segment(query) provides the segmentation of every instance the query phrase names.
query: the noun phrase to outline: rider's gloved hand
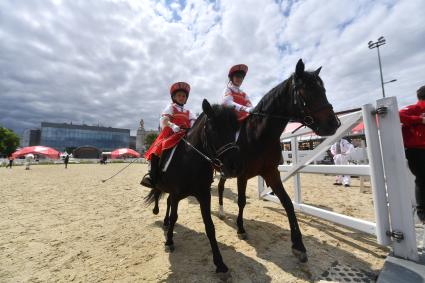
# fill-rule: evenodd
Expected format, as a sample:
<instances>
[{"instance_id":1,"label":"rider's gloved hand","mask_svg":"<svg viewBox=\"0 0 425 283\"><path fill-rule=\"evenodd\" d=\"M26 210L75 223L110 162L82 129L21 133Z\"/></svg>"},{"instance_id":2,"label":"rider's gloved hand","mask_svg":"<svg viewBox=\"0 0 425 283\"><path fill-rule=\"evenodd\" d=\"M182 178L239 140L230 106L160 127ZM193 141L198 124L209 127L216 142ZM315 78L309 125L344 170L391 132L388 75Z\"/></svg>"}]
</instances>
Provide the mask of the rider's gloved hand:
<instances>
[{"instance_id":1,"label":"rider's gloved hand","mask_svg":"<svg viewBox=\"0 0 425 283\"><path fill-rule=\"evenodd\" d=\"M243 111L250 113L252 113L254 108L255 107L244 107Z\"/></svg>"},{"instance_id":2,"label":"rider's gloved hand","mask_svg":"<svg viewBox=\"0 0 425 283\"><path fill-rule=\"evenodd\" d=\"M176 133L180 131L180 127L177 125L173 123L170 123L169 125L171 129L172 129L174 133Z\"/></svg>"}]
</instances>

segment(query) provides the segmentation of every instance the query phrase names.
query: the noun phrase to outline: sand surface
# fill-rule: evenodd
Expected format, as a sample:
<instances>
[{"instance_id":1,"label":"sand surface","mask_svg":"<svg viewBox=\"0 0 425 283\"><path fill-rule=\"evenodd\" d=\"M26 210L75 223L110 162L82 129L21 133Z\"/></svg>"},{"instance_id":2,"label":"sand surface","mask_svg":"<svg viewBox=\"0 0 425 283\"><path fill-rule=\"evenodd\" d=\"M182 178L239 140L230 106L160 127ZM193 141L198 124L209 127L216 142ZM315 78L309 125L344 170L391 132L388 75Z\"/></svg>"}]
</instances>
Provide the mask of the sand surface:
<instances>
[{"instance_id":1,"label":"sand surface","mask_svg":"<svg viewBox=\"0 0 425 283\"><path fill-rule=\"evenodd\" d=\"M0 168L0 282L217 282L313 282L335 262L356 267L368 272L375 272L381 268L388 250L377 245L373 236L338 226L317 218L297 213L309 259L309 263L301 264L292 256L288 221L281 205L257 199L257 178L251 179L248 184L245 214L245 225L248 235L248 240L240 240L236 235L237 195L235 179L227 181L224 202L226 216L225 221L218 218L217 180L213 183L212 198L213 219L216 229L216 234L224 261L230 269L230 275L224 279L217 276L197 201L191 197L180 202L178 223L175 229L175 252L167 253L164 249L164 234L162 223L165 211L165 198L160 202L160 215L152 215L152 207L146 207L142 199L149 191L138 184L146 169L146 164L133 164L119 175L105 183L100 182L122 168L127 164L89 165L70 165L66 171L62 165L45 165L33 166L27 172L22 166L11 169ZM304 202L334 211L374 221L371 193L359 193L359 180L354 178L350 189L333 186L334 176L306 175L301 178ZM292 197L292 179L284 184Z\"/></svg>"}]
</instances>

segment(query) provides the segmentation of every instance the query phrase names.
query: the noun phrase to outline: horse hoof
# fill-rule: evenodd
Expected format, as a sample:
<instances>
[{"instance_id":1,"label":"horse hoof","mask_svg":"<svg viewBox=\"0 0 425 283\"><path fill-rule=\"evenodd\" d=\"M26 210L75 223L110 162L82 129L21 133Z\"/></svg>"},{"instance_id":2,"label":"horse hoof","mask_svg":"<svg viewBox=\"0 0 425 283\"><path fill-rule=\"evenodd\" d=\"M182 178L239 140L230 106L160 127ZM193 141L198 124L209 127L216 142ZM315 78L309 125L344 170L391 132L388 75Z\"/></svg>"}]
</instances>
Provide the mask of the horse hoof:
<instances>
[{"instance_id":1,"label":"horse hoof","mask_svg":"<svg viewBox=\"0 0 425 283\"><path fill-rule=\"evenodd\" d=\"M159 208L158 207L154 207L153 212L154 215L157 215L159 212Z\"/></svg>"},{"instance_id":2,"label":"horse hoof","mask_svg":"<svg viewBox=\"0 0 425 283\"><path fill-rule=\"evenodd\" d=\"M174 251L175 247L174 248L174 244L169 244L171 245L165 245L165 251L170 253Z\"/></svg>"},{"instance_id":3,"label":"horse hoof","mask_svg":"<svg viewBox=\"0 0 425 283\"><path fill-rule=\"evenodd\" d=\"M218 272L221 276L225 276L228 277L230 274L228 267L223 263L221 265L217 266L216 271L217 274Z\"/></svg>"},{"instance_id":4,"label":"horse hoof","mask_svg":"<svg viewBox=\"0 0 425 283\"><path fill-rule=\"evenodd\" d=\"M306 252L302 252L298 250L294 249L292 249L292 252L294 256L298 258L299 262L304 263L308 261L308 258Z\"/></svg>"},{"instance_id":5,"label":"horse hoof","mask_svg":"<svg viewBox=\"0 0 425 283\"><path fill-rule=\"evenodd\" d=\"M248 239L248 236L246 232L242 233L238 233L238 238L242 240L244 240Z\"/></svg>"},{"instance_id":6,"label":"horse hoof","mask_svg":"<svg viewBox=\"0 0 425 283\"><path fill-rule=\"evenodd\" d=\"M222 205L219 206L219 210L218 215L219 219L223 220L225 217L224 209Z\"/></svg>"}]
</instances>

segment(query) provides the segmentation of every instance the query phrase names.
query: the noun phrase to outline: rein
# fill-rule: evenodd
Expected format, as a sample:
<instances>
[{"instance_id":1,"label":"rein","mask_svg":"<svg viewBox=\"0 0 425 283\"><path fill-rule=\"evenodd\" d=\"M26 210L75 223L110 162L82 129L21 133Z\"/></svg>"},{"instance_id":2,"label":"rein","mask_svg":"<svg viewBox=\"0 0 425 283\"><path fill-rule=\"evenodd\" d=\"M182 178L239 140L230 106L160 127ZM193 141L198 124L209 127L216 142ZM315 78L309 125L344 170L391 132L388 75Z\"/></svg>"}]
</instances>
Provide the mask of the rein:
<instances>
[{"instance_id":1,"label":"rein","mask_svg":"<svg viewBox=\"0 0 425 283\"><path fill-rule=\"evenodd\" d=\"M182 138L183 141L196 152L200 155L210 163L211 163L214 168L219 168L221 169L223 165L221 161L220 160L216 158L212 159L203 153L194 146L188 141L184 138Z\"/></svg>"},{"instance_id":2,"label":"rein","mask_svg":"<svg viewBox=\"0 0 425 283\"><path fill-rule=\"evenodd\" d=\"M222 146L217 150L212 146L210 146L213 150L215 157L211 158L205 154L203 153L193 145L186 139L183 136L182 139L185 143L206 160L212 165L214 169L220 172L220 174L224 176L223 171L222 173L223 164L220 159L220 155L221 156L228 151L233 149L237 149L239 148L234 141L226 144ZM204 125L203 132L203 137L204 135L206 141L205 142L206 147L209 147L207 141L206 143L207 140L205 132L205 127ZM190 128L181 128L184 130L188 130Z\"/></svg>"},{"instance_id":3,"label":"rein","mask_svg":"<svg viewBox=\"0 0 425 283\"><path fill-rule=\"evenodd\" d=\"M116 173L110 177L106 179L102 179L102 181L101 179L102 183L104 183L109 180L113 178L117 175L119 174L132 164L142 158L138 158L136 159L135 159L126 166L124 167Z\"/></svg>"}]
</instances>

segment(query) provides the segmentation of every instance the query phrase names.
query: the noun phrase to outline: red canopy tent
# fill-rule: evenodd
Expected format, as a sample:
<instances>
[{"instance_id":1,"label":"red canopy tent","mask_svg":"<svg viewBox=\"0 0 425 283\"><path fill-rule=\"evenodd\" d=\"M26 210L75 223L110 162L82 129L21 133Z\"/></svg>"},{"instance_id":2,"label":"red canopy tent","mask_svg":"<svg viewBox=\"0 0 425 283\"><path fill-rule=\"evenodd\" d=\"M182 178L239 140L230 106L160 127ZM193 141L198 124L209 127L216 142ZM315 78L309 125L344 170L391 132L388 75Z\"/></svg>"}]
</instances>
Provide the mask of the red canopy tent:
<instances>
[{"instance_id":1,"label":"red canopy tent","mask_svg":"<svg viewBox=\"0 0 425 283\"><path fill-rule=\"evenodd\" d=\"M364 131L364 124L365 123L361 122L355 126L351 131L352 134L362 134Z\"/></svg>"},{"instance_id":2,"label":"red canopy tent","mask_svg":"<svg viewBox=\"0 0 425 283\"><path fill-rule=\"evenodd\" d=\"M283 130L283 134L290 133L294 132L292 131L298 130L302 124L295 122L291 123L288 123L284 131ZM351 135L364 133L364 123L361 121L353 128L352 129L350 132ZM310 136L318 136L312 132L312 130Z\"/></svg>"},{"instance_id":3,"label":"red canopy tent","mask_svg":"<svg viewBox=\"0 0 425 283\"><path fill-rule=\"evenodd\" d=\"M117 149L111 152L111 158L114 159L119 158L117 157L128 156L134 157L138 158L142 156L137 152L131 149L127 148L119 148L121 149Z\"/></svg>"},{"instance_id":4,"label":"red canopy tent","mask_svg":"<svg viewBox=\"0 0 425 283\"><path fill-rule=\"evenodd\" d=\"M33 146L29 147L25 147L13 153L12 156L15 158L29 154L40 154L52 159L59 159L60 153L54 149L50 148L51 147L39 146Z\"/></svg>"}]
</instances>

